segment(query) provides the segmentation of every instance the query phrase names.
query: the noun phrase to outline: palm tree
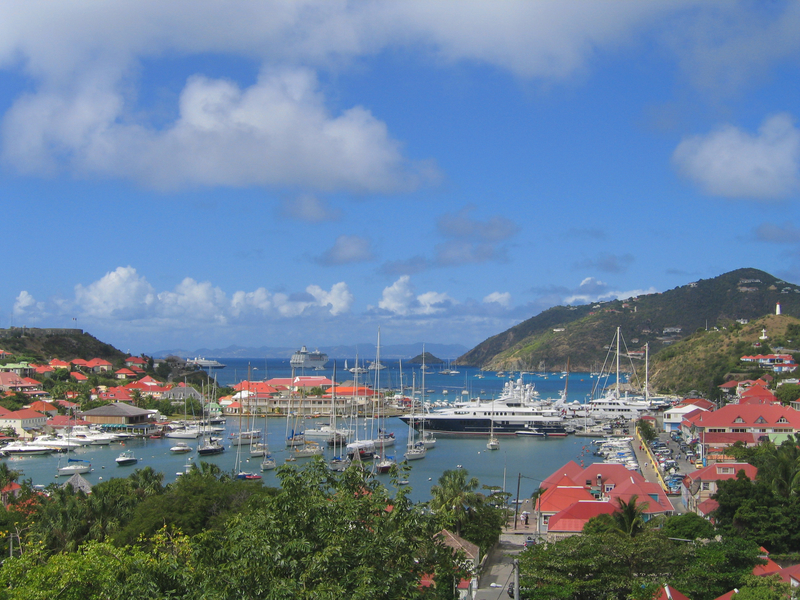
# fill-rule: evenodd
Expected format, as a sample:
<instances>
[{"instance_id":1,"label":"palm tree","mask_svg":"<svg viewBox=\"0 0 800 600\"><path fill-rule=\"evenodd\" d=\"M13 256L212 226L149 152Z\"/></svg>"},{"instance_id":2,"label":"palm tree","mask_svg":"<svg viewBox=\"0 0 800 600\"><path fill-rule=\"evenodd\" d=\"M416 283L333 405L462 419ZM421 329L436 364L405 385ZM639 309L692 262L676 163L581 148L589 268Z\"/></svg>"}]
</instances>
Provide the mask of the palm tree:
<instances>
[{"instance_id":1,"label":"palm tree","mask_svg":"<svg viewBox=\"0 0 800 600\"><path fill-rule=\"evenodd\" d=\"M779 446L768 444L763 444L764 457L763 464L759 470L758 477L770 486L775 493L783 497L788 497L796 493L800 484L800 448L798 448L798 440L791 435Z\"/></svg>"},{"instance_id":2,"label":"palm tree","mask_svg":"<svg viewBox=\"0 0 800 600\"><path fill-rule=\"evenodd\" d=\"M617 500L620 510L612 513L612 517L617 530L630 537L634 537L643 531L645 526L643 514L648 506L648 502L642 503L637 503L637 495L633 495L627 504L622 498L617 498Z\"/></svg>"},{"instance_id":3,"label":"palm tree","mask_svg":"<svg viewBox=\"0 0 800 600\"><path fill-rule=\"evenodd\" d=\"M467 470L446 470L439 479L437 485L432 486L429 506L437 515L441 516L446 525L455 528L456 535L460 535L462 526L469 520L471 512L483 501L483 496L475 491L480 485L477 478L468 479Z\"/></svg>"}]
</instances>

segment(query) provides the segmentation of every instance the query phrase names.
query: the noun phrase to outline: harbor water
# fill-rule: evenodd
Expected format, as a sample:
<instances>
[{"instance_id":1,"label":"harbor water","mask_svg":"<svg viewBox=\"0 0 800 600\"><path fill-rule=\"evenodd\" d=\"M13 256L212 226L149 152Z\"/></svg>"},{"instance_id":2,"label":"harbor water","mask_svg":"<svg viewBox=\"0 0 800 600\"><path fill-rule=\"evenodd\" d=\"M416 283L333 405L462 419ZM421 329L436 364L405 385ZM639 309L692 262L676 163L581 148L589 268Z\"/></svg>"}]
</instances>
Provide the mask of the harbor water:
<instances>
[{"instance_id":1,"label":"harbor water","mask_svg":"<svg viewBox=\"0 0 800 600\"><path fill-rule=\"evenodd\" d=\"M498 487L516 496L519 481L519 498L530 497L545 477L570 460L588 465L598 459L593 456L589 438L570 436L559 438L501 436L499 450L486 450L487 437L437 436L437 442L424 459L411 462L409 472L401 478L407 479L413 501L427 501L430 497L430 489L446 469L464 469L484 486ZM195 450L201 440L153 439L131 439L106 446L84 446L68 454L40 456L12 456L4 459L10 468L23 472L22 480L31 480L34 485L46 485L67 479L56 475L59 465L65 465L68 457L91 461L92 471L82 476L93 484L115 477L126 477L137 468L150 467L164 474L164 483L172 482L190 465L200 459ZM425 376L425 401L433 404L466 400L475 397L487 399L498 397L509 376L481 372L475 368L459 367L460 374L448 375L429 373ZM218 465L223 471L233 473L239 460L241 470L262 473L264 485L279 485L276 471L260 472L261 458L249 457L249 445L238 448L230 440L240 429L265 428L265 420L262 416L249 423L246 418L229 417L224 425L225 431L218 433L226 450L223 454L203 457L203 461ZM292 375L288 360L268 360L218 359L228 366L214 371L219 385L230 385L247 378L248 366L252 381ZM568 400L585 401L591 392L593 379L586 373L572 373L568 378L559 374L521 374L517 371L512 377L535 385L542 398L555 398L568 382ZM287 464L285 460L289 455L285 446L287 427L293 427L284 417L266 418L266 440L278 465ZM384 453L402 461L408 435L407 427L396 416L381 420L380 426L395 434L395 446L384 448ZM380 384L383 389L400 389L400 375L397 361L383 361L387 368L380 371ZM378 422L360 419L358 438L377 437ZM139 460L135 466L120 467L114 461L123 450L132 450ZM185 454L173 454L169 449L180 441L186 441L194 450ZM344 371L344 361L337 361L337 381L354 378ZM327 422L327 418L304 418L304 427L309 428ZM411 369L404 365L403 383L411 386ZM376 475L387 487L392 485L390 475ZM371 371L362 382L375 385L375 373ZM306 374L331 376L333 367L329 369ZM325 460L332 458L333 449L325 447ZM312 459L298 459L292 466L297 467ZM421 388L422 378L417 367L417 385Z\"/></svg>"}]
</instances>

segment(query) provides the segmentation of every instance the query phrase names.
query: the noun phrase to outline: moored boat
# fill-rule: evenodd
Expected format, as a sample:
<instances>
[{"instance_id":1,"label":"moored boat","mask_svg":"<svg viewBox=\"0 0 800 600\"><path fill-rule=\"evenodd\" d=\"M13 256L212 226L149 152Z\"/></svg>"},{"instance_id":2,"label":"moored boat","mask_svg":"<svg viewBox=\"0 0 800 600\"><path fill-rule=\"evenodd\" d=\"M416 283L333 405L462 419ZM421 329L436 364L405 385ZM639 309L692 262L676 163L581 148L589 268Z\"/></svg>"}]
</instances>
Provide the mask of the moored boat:
<instances>
[{"instance_id":1,"label":"moored boat","mask_svg":"<svg viewBox=\"0 0 800 600\"><path fill-rule=\"evenodd\" d=\"M118 466L128 466L136 464L138 460L135 456L133 450L126 450L121 453L115 460Z\"/></svg>"}]
</instances>

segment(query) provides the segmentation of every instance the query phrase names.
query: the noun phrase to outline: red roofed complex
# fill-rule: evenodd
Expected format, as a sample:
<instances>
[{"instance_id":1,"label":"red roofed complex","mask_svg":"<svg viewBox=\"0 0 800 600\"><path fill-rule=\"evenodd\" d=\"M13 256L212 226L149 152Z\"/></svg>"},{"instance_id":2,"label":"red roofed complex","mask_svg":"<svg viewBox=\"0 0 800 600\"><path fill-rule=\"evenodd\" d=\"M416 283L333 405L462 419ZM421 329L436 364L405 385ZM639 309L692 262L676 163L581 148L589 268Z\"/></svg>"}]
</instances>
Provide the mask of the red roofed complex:
<instances>
[{"instance_id":1,"label":"red roofed complex","mask_svg":"<svg viewBox=\"0 0 800 600\"><path fill-rule=\"evenodd\" d=\"M17 435L21 437L33 437L34 432L42 432L48 418L43 414L31 409L24 409L16 411L10 412L6 414L0 415L0 429L10 428L14 430Z\"/></svg>"},{"instance_id":2,"label":"red roofed complex","mask_svg":"<svg viewBox=\"0 0 800 600\"><path fill-rule=\"evenodd\" d=\"M753 439L755 444L763 436L771 434L787 434L800 432L800 412L780 405L764 404L729 404L713 412L701 412L686 415L682 424L683 433L687 437L697 437L703 447L703 456L707 455L712 444L718 447L721 441L708 434L748 434L748 439ZM731 435L731 444L736 440Z\"/></svg>"},{"instance_id":3,"label":"red roofed complex","mask_svg":"<svg viewBox=\"0 0 800 600\"><path fill-rule=\"evenodd\" d=\"M583 468L571 461L543 481L541 487L546 489L537 500L535 507L537 534L546 534L549 541L579 533L589 519L600 514L615 512L622 501L628 504L635 496L638 504L644 506L643 517L647 520L659 514L671 515L674 508L661 487L654 483L647 482L642 475L619 464L596 463Z\"/></svg>"}]
</instances>

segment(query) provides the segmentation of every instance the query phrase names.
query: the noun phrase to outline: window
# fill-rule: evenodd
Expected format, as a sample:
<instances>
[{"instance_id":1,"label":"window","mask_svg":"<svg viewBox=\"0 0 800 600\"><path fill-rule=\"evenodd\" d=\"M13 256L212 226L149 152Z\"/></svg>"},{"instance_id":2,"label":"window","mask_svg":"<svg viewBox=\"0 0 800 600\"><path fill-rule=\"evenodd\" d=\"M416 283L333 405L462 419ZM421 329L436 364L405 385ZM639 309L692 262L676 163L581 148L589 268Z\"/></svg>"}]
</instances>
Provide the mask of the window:
<instances>
[{"instance_id":1,"label":"window","mask_svg":"<svg viewBox=\"0 0 800 600\"><path fill-rule=\"evenodd\" d=\"M738 417L732 422L737 423L744 423L744 421L742 417Z\"/></svg>"},{"instance_id":2,"label":"window","mask_svg":"<svg viewBox=\"0 0 800 600\"><path fill-rule=\"evenodd\" d=\"M767 422L764 418L760 416L755 422L757 424L763 424Z\"/></svg>"},{"instance_id":3,"label":"window","mask_svg":"<svg viewBox=\"0 0 800 600\"><path fill-rule=\"evenodd\" d=\"M701 487L702 490L705 491L709 491L710 489L710 482L702 482Z\"/></svg>"},{"instance_id":4,"label":"window","mask_svg":"<svg viewBox=\"0 0 800 600\"><path fill-rule=\"evenodd\" d=\"M734 472L734 468L732 467L718 467L718 473L721 474L733 474Z\"/></svg>"}]
</instances>

